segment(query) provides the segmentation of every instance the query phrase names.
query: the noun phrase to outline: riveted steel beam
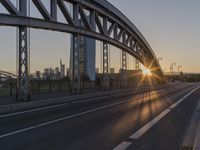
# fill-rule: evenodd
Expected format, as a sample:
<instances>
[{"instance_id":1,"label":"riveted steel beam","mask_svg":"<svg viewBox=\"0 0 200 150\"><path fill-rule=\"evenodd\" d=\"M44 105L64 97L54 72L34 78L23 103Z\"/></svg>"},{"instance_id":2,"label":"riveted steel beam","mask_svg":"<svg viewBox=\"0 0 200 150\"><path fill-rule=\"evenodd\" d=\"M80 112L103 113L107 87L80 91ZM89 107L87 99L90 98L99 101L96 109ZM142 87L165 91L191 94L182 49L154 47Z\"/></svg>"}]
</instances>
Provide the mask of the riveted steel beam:
<instances>
[{"instance_id":1,"label":"riveted steel beam","mask_svg":"<svg viewBox=\"0 0 200 150\"><path fill-rule=\"evenodd\" d=\"M59 7L65 18L69 24L74 25L75 24L73 19L70 14L70 13L64 4L63 0L58 0L57 2Z\"/></svg>"},{"instance_id":2,"label":"riveted steel beam","mask_svg":"<svg viewBox=\"0 0 200 150\"><path fill-rule=\"evenodd\" d=\"M19 26L18 29L17 40L18 38L18 83L17 81L18 93L17 91L18 95L17 98L19 102L28 101L30 98L30 91L29 74L29 60L28 47L29 49L28 42L28 31L26 26ZM23 16L27 16L27 4L26 6L27 1L26 0L23 0L19 1L19 9L21 13Z\"/></svg>"},{"instance_id":3,"label":"riveted steel beam","mask_svg":"<svg viewBox=\"0 0 200 150\"><path fill-rule=\"evenodd\" d=\"M77 34L73 34L73 68L72 73L73 71L72 84L72 89L73 87L72 92L75 94L80 94L81 86L80 71L80 36Z\"/></svg>"},{"instance_id":4,"label":"riveted steel beam","mask_svg":"<svg viewBox=\"0 0 200 150\"><path fill-rule=\"evenodd\" d=\"M127 54L125 50L122 50L122 62L121 77L121 87L123 88L127 88Z\"/></svg>"},{"instance_id":5,"label":"riveted steel beam","mask_svg":"<svg viewBox=\"0 0 200 150\"><path fill-rule=\"evenodd\" d=\"M28 43L27 38L28 40L27 33L27 28L23 26L21 26L20 28L19 26L18 37L19 41L18 56L18 89L18 101L21 102L29 100L30 96L29 81L29 69L28 50Z\"/></svg>"},{"instance_id":6,"label":"riveted steel beam","mask_svg":"<svg viewBox=\"0 0 200 150\"><path fill-rule=\"evenodd\" d=\"M41 14L44 18L45 19L49 20L53 20L51 16L47 10L44 5L41 1L42 0L32 0L35 5ZM51 6L54 7L56 6Z\"/></svg>"},{"instance_id":7,"label":"riveted steel beam","mask_svg":"<svg viewBox=\"0 0 200 150\"><path fill-rule=\"evenodd\" d=\"M12 3L10 0L2 0L0 1L2 4L6 9L9 13L16 15L20 14L19 13L17 9Z\"/></svg>"},{"instance_id":8,"label":"riveted steel beam","mask_svg":"<svg viewBox=\"0 0 200 150\"><path fill-rule=\"evenodd\" d=\"M103 87L102 85L103 89L108 90L109 88L109 51L108 42L103 42Z\"/></svg>"}]
</instances>

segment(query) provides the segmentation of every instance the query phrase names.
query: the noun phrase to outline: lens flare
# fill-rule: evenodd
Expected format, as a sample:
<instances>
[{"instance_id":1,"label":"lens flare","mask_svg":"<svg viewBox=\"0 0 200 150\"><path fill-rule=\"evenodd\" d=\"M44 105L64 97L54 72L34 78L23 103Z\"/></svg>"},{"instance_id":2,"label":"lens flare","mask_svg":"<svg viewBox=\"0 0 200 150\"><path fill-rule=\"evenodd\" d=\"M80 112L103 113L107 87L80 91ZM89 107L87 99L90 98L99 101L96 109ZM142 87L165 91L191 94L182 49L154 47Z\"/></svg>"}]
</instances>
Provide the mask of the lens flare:
<instances>
[{"instance_id":1,"label":"lens flare","mask_svg":"<svg viewBox=\"0 0 200 150\"><path fill-rule=\"evenodd\" d=\"M142 68L143 75L145 76L148 75L146 76L151 76L152 74L151 75L151 70L147 68Z\"/></svg>"}]
</instances>

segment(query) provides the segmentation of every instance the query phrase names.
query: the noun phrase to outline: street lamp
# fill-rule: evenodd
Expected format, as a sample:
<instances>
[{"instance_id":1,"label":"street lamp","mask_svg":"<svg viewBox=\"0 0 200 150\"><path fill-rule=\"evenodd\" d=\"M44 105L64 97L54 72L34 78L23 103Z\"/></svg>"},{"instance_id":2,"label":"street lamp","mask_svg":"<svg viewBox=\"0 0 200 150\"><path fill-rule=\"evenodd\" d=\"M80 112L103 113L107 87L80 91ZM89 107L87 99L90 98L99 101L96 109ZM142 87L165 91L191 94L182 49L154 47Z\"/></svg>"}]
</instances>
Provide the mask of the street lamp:
<instances>
[{"instance_id":1,"label":"street lamp","mask_svg":"<svg viewBox=\"0 0 200 150\"><path fill-rule=\"evenodd\" d=\"M176 64L177 63L172 63L170 67L170 71L173 77L173 68Z\"/></svg>"},{"instance_id":2,"label":"street lamp","mask_svg":"<svg viewBox=\"0 0 200 150\"><path fill-rule=\"evenodd\" d=\"M180 68L182 68L182 66L180 64L178 67L178 75L180 75Z\"/></svg>"},{"instance_id":3,"label":"street lamp","mask_svg":"<svg viewBox=\"0 0 200 150\"><path fill-rule=\"evenodd\" d=\"M162 61L164 59L162 57L158 57L158 61Z\"/></svg>"}]
</instances>

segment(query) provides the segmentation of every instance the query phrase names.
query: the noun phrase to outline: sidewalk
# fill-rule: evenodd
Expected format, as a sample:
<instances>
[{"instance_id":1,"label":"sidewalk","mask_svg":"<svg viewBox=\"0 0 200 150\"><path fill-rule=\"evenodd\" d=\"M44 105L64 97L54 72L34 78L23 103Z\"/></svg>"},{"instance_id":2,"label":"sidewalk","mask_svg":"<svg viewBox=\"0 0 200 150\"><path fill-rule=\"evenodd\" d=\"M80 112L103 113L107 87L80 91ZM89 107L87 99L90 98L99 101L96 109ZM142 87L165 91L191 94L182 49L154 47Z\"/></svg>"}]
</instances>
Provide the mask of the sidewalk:
<instances>
[{"instance_id":1,"label":"sidewalk","mask_svg":"<svg viewBox=\"0 0 200 150\"><path fill-rule=\"evenodd\" d=\"M193 150L200 150L200 116L199 119L199 123L198 128L196 134L195 140L193 148ZM200 113L200 107L197 111Z\"/></svg>"},{"instance_id":2,"label":"sidewalk","mask_svg":"<svg viewBox=\"0 0 200 150\"><path fill-rule=\"evenodd\" d=\"M188 128L184 139L182 144L181 145L179 150L200 150L200 98L199 101L195 109L193 114L192 119Z\"/></svg>"}]
</instances>

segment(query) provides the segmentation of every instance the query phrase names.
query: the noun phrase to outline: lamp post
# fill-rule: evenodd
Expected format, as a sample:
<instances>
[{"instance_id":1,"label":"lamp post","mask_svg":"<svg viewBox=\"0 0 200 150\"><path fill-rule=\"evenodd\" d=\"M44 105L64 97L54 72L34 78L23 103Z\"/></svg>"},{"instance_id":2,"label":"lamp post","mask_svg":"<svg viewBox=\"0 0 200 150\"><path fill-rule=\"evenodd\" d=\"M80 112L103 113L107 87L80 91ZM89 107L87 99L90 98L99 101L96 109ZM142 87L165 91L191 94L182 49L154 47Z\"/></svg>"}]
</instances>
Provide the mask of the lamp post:
<instances>
[{"instance_id":1,"label":"lamp post","mask_svg":"<svg viewBox=\"0 0 200 150\"><path fill-rule=\"evenodd\" d=\"M178 75L180 75L180 70L182 67L180 64L178 67Z\"/></svg>"},{"instance_id":2,"label":"lamp post","mask_svg":"<svg viewBox=\"0 0 200 150\"><path fill-rule=\"evenodd\" d=\"M162 61L164 59L162 57L158 57L158 61Z\"/></svg>"},{"instance_id":3,"label":"lamp post","mask_svg":"<svg viewBox=\"0 0 200 150\"><path fill-rule=\"evenodd\" d=\"M172 63L170 67L170 71L172 76L173 76L173 68L176 64L177 63Z\"/></svg>"}]
</instances>

